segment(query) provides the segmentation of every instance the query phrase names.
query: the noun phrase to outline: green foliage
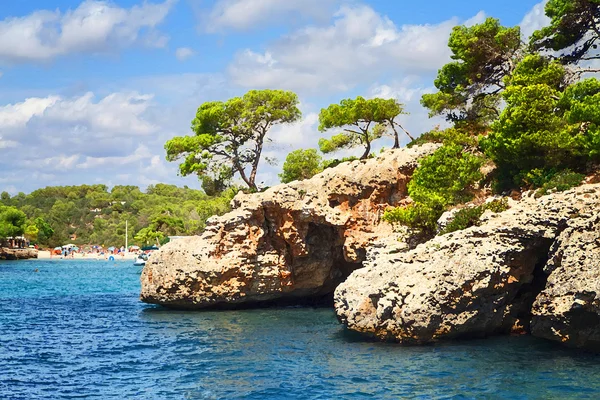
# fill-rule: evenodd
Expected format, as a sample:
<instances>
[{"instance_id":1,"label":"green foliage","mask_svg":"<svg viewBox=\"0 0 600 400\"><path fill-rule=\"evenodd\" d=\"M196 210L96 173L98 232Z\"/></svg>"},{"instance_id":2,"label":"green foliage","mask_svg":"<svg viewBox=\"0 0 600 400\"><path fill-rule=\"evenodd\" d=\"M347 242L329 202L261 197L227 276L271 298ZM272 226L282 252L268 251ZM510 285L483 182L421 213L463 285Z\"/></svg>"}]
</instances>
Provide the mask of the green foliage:
<instances>
[{"instance_id":1,"label":"green foliage","mask_svg":"<svg viewBox=\"0 0 600 400\"><path fill-rule=\"evenodd\" d=\"M274 90L252 90L240 98L236 97L225 102L208 102L201 105L192 124L193 136L174 137L165 144L168 162L183 160L180 165L180 172L183 176L194 174L201 176L209 176L215 183L222 179L223 167L231 169L231 175L238 174L251 190L258 190L255 180L263 149L269 130L275 125L294 122L301 117L296 94L288 91Z\"/></svg>"},{"instance_id":2,"label":"green foliage","mask_svg":"<svg viewBox=\"0 0 600 400\"><path fill-rule=\"evenodd\" d=\"M565 92L559 103L559 108L565 111L564 118L569 125L568 130L576 139L578 150L584 157L592 161L600 161L600 81L594 78L590 78L582 81L568 87Z\"/></svg>"},{"instance_id":3,"label":"green foliage","mask_svg":"<svg viewBox=\"0 0 600 400\"><path fill-rule=\"evenodd\" d=\"M535 32L531 38L531 47L535 50L549 50L560 52L560 58L563 63L575 64L583 60L598 59L599 57L595 51L600 43L600 0L549 0L545 7L545 13L551 20L550 25Z\"/></svg>"},{"instance_id":4,"label":"green foliage","mask_svg":"<svg viewBox=\"0 0 600 400\"><path fill-rule=\"evenodd\" d=\"M27 216L21 211L14 207L10 206L0 206L0 238L4 238L21 236L25 232Z\"/></svg>"},{"instance_id":5,"label":"green foliage","mask_svg":"<svg viewBox=\"0 0 600 400\"><path fill-rule=\"evenodd\" d=\"M407 147L419 146L428 143L455 144L470 148L476 148L478 145L478 137L472 135L466 132L462 129L454 128L449 128L442 130L437 128L425 133L409 143Z\"/></svg>"},{"instance_id":6,"label":"green foliage","mask_svg":"<svg viewBox=\"0 0 600 400\"><path fill-rule=\"evenodd\" d=\"M283 171L279 176L282 183L288 183L297 180L302 180L310 178L322 171L322 158L315 149L298 149L288 154L283 166Z\"/></svg>"},{"instance_id":7,"label":"green foliage","mask_svg":"<svg viewBox=\"0 0 600 400\"><path fill-rule=\"evenodd\" d=\"M470 27L458 26L453 29L448 44L452 52L452 62L442 67L435 81L435 85L439 91L436 93L423 95L421 104L430 110L430 116L441 115L458 126L477 133L485 128L499 113L499 93L504 87L503 78L512 72L514 61L518 56L521 49L520 31L518 27L510 28L502 27L497 19L489 18L484 22Z\"/></svg>"},{"instance_id":8,"label":"green foliage","mask_svg":"<svg viewBox=\"0 0 600 400\"><path fill-rule=\"evenodd\" d=\"M495 213L499 213L509 209L507 198L502 199L498 199L475 207L467 207L460 210L455 213L452 219L440 233L441 235L452 232L465 229L469 227L479 225L482 214L487 210L489 210Z\"/></svg>"},{"instance_id":9,"label":"green foliage","mask_svg":"<svg viewBox=\"0 0 600 400\"><path fill-rule=\"evenodd\" d=\"M500 117L492 126L492 133L480 142L485 152L496 164L499 172L500 187L527 184L527 175L530 171L541 170L557 171L567 168L579 169L589 161L598 159L600 148L600 82L595 79L590 79L565 87L565 69L557 63L546 59L538 55L527 56L517 67L512 77L505 79L509 85L503 94L507 106Z\"/></svg>"},{"instance_id":10,"label":"green foliage","mask_svg":"<svg viewBox=\"0 0 600 400\"><path fill-rule=\"evenodd\" d=\"M386 211L383 219L391 223L398 223L430 233L435 230L437 221L446 208L450 205L457 204L470 200L472 196L469 190L471 186L482 178L480 169L484 161L483 157L465 152L462 147L456 144L449 144L443 146L431 155L422 160L420 166L416 169L408 186L408 192L415 204L402 208Z\"/></svg>"},{"instance_id":11,"label":"green foliage","mask_svg":"<svg viewBox=\"0 0 600 400\"><path fill-rule=\"evenodd\" d=\"M342 149L364 146L365 150L360 159L368 158L371 150L371 143L385 135L390 129L395 139L395 147L400 146L396 127L403 129L396 120L399 115L405 114L402 104L393 99L388 100L379 98L365 99L359 96L355 99L344 99L338 104L332 104L327 108L321 110L319 117L319 128L321 132L333 128L342 128L342 132L335 135L329 139L320 139L319 144L320 150L325 154Z\"/></svg>"},{"instance_id":12,"label":"green foliage","mask_svg":"<svg viewBox=\"0 0 600 400\"><path fill-rule=\"evenodd\" d=\"M417 203L404 207L399 207L388 210L384 213L383 220L393 224L397 224L407 226L430 234L435 231L437 221L445 209L442 204L436 201L432 201L427 204Z\"/></svg>"},{"instance_id":13,"label":"green foliage","mask_svg":"<svg viewBox=\"0 0 600 400\"><path fill-rule=\"evenodd\" d=\"M142 229L135 235L134 239L139 243L144 245L153 244L157 242L160 243L161 240L164 240L165 236L162 232L153 230L150 226Z\"/></svg>"},{"instance_id":14,"label":"green foliage","mask_svg":"<svg viewBox=\"0 0 600 400\"><path fill-rule=\"evenodd\" d=\"M350 156L351 157L346 157L339 159L324 160L322 163L322 170L335 167L343 163L355 161L359 159L358 157ZM373 156L371 155L368 157L370 158Z\"/></svg>"},{"instance_id":15,"label":"green foliage","mask_svg":"<svg viewBox=\"0 0 600 400\"><path fill-rule=\"evenodd\" d=\"M577 173L567 169L556 173L545 174L544 180L538 180L536 187L540 187L536 193L536 196L542 196L554 191L565 191L574 187L581 185L582 182L585 176L584 174Z\"/></svg>"},{"instance_id":16,"label":"green foliage","mask_svg":"<svg viewBox=\"0 0 600 400\"><path fill-rule=\"evenodd\" d=\"M125 244L125 226L128 221L128 238L130 244L136 243L134 236L145 228L155 233L151 240L142 234L143 240L139 244L156 242L156 238L163 240L169 235L192 235L202 233L207 219L214 215L220 215L230 210L229 204L236 192L235 188L227 189L217 196L208 196L201 191L164 184L150 185L145 194L135 186L114 186L110 192L105 185L52 187L37 190L28 195L16 196L4 200L0 205L8 203L22 211L26 217L23 230L31 240L36 240L39 244L52 247L72 242L82 245L89 244L121 246ZM72 235L76 236L75 240L70 239Z\"/></svg>"}]
</instances>

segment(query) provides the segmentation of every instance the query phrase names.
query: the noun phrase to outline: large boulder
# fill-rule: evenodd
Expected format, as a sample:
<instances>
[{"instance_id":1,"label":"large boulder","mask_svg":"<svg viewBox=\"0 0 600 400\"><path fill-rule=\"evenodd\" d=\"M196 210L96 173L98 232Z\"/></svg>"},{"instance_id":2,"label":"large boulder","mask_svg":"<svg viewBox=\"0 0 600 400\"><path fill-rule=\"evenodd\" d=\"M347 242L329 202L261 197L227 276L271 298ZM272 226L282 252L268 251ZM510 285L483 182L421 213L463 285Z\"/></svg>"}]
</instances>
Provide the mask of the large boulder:
<instances>
[{"instance_id":1,"label":"large boulder","mask_svg":"<svg viewBox=\"0 0 600 400\"><path fill-rule=\"evenodd\" d=\"M141 299L146 302L181 308L199 308L236 305L269 301L298 301L317 298L329 294L354 270L361 267L369 244L392 233L389 225L379 221L385 208L401 204L407 197L407 184L420 158L435 151L438 145L429 144L420 147L385 151L376 158L348 163L327 170L309 180L276 186L262 193L248 195L240 194L232 200L233 210L224 216L212 218L202 236L180 239L168 244L152 256L141 275Z\"/></svg>"},{"instance_id":2,"label":"large boulder","mask_svg":"<svg viewBox=\"0 0 600 400\"><path fill-rule=\"evenodd\" d=\"M588 217L598 214L600 204L600 185L586 185L579 188L538 198L531 195L524 198L507 211L499 214L487 214L483 225L437 237L411 250L407 250L392 237L383 239L369 250L365 267L352 273L350 277L336 289L334 298L337 317L350 329L383 339L412 344L428 343L436 340L487 335L510 331L527 332L531 316L531 307L537 295L544 287L547 276L544 271L553 243L570 226L591 226ZM552 331L552 323L566 321L561 313L582 303L581 296L585 297L587 310L596 312L598 305L596 295L598 286L597 271L590 271L570 285L580 288L580 292L563 285L548 293L549 297L557 296L560 290L565 290L568 295L564 302L551 306L555 300L538 300L539 316L533 332L539 333ZM581 253L568 258L583 269L597 267L597 253L590 252L592 234ZM598 325L588 311L585 322L595 325L582 335L598 335ZM595 276L594 280L585 284L586 276ZM549 315L543 317L542 303ZM580 258L583 253L589 255L589 260ZM566 269L570 264L562 262ZM580 228L585 233L589 228Z\"/></svg>"},{"instance_id":3,"label":"large boulder","mask_svg":"<svg viewBox=\"0 0 600 400\"><path fill-rule=\"evenodd\" d=\"M539 295L533 305L531 329L533 335L560 342L568 346L586 348L600 352L600 210L597 209L586 215L581 215L571 220L551 249L550 257L545 272L550 274L545 288Z\"/></svg>"}]
</instances>

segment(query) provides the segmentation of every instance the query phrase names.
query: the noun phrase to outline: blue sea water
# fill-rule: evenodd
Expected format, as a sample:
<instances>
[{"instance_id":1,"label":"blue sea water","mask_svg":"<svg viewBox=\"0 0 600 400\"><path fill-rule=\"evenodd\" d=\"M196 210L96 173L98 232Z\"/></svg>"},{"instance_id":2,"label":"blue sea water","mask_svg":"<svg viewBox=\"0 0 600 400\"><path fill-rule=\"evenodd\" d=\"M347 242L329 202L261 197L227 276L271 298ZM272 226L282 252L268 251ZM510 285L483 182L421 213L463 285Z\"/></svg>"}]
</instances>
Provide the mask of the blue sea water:
<instances>
[{"instance_id":1,"label":"blue sea water","mask_svg":"<svg viewBox=\"0 0 600 400\"><path fill-rule=\"evenodd\" d=\"M139 301L139 268L123 262L85 261L35 261L0 262L0 399L361 399L365 398L384 399L415 398L422 399L541 399L600 398L600 357L564 349L555 344L527 337L503 337L422 347L403 347L391 344L368 342L344 330L330 309L292 308L212 312L180 312L144 304Z\"/></svg>"}]
</instances>

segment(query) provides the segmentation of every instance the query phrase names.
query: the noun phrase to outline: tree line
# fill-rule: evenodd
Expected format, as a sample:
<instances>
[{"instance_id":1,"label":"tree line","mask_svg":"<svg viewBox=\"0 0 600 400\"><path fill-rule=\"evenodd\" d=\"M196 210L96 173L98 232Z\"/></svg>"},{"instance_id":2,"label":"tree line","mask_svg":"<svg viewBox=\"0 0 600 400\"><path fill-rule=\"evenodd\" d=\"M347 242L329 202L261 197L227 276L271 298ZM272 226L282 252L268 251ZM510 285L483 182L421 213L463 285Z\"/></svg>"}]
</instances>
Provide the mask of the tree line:
<instances>
[{"instance_id":1,"label":"tree line","mask_svg":"<svg viewBox=\"0 0 600 400\"><path fill-rule=\"evenodd\" d=\"M53 247L71 243L84 245L89 244L119 247L125 245L126 224L129 244L145 245L165 242L168 236L198 234L202 232L209 217L227 212L236 189L230 188L215 196L208 196L204 191L164 184L150 185L144 193L136 186L116 186L110 189L105 185L91 185L52 187L37 190L29 194L20 193L12 197L5 191L0 196L0 238L13 237L24 235L33 243Z\"/></svg>"}]
</instances>

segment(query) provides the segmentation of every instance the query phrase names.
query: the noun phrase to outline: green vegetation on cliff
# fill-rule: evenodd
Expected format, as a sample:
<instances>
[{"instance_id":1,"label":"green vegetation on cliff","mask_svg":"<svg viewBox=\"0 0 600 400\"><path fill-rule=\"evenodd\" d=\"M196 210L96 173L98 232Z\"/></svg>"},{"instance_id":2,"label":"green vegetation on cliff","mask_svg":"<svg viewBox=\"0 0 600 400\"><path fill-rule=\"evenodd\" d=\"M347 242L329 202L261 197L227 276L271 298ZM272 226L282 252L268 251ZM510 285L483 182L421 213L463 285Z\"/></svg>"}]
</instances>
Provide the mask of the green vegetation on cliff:
<instances>
[{"instance_id":1,"label":"green vegetation on cliff","mask_svg":"<svg viewBox=\"0 0 600 400\"><path fill-rule=\"evenodd\" d=\"M585 173L595 169L600 161L600 81L595 78L584 79L586 73L599 71L581 66L580 62L600 58L596 50L600 39L600 0L550 0L546 6L546 13L552 20L551 25L534 33L528 46L522 43L520 29L501 26L498 20L489 18L480 25L455 27L449 40L453 61L441 69L435 82L438 92L424 95L421 103L430 110L430 115L443 115L454 126L445 130L435 130L420 137L413 143L436 142L443 146L432 155L423 159L407 189L414 203L406 207L386 211L384 218L390 222L403 224L429 234L435 233L437 219L451 206L468 201L484 176L480 171L484 163L493 166L491 176L485 177L497 191L539 188L539 195L554 190L562 190L580 184ZM475 224L475 219L483 212L482 206L457 213L458 220L450 224L450 230ZM548 49L560 56L552 56Z\"/></svg>"}]
</instances>

